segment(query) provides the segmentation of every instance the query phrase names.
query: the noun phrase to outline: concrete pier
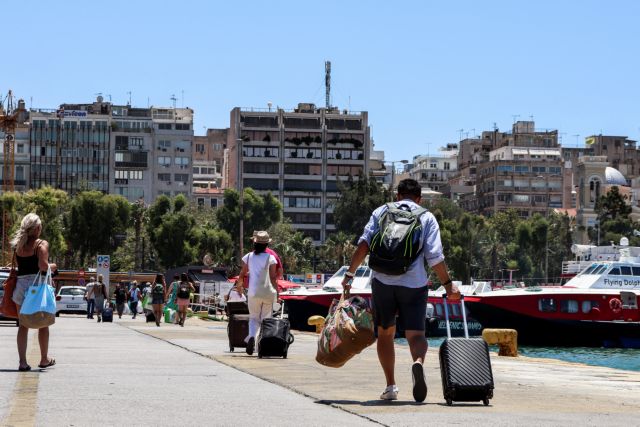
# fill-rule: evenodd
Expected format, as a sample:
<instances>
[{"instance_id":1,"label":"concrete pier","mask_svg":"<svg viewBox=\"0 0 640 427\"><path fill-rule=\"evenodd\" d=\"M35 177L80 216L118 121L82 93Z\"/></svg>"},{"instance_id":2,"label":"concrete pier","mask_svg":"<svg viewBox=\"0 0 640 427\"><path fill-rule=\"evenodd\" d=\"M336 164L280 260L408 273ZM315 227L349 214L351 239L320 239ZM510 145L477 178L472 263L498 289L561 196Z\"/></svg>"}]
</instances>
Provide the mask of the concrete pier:
<instances>
[{"instance_id":1,"label":"concrete pier","mask_svg":"<svg viewBox=\"0 0 640 427\"><path fill-rule=\"evenodd\" d=\"M18 373L14 327L0 327L0 361L3 380L0 384L0 425L182 425L193 423L204 425L303 425L307 426L380 424L393 426L448 425L637 425L640 403L640 373L541 359L492 357L496 387L495 396L487 408L479 402L446 406L443 397L436 349L429 350L425 370L429 388L426 404L416 404L411 393L410 359L407 346L397 345L396 375L400 392L399 401L385 402L377 400L385 385L374 345L337 370L315 363L316 334L294 332L296 340L289 350L288 359L259 359L239 351L229 353L225 323L188 319L185 328L164 324L159 328L141 319L123 319L112 324L98 324L81 317L60 317L52 328L51 353L59 361L55 367L42 372L36 369L30 373ZM37 339L31 337L29 354L32 367L37 364ZM127 409L135 404L140 409L133 414Z\"/></svg>"}]
</instances>

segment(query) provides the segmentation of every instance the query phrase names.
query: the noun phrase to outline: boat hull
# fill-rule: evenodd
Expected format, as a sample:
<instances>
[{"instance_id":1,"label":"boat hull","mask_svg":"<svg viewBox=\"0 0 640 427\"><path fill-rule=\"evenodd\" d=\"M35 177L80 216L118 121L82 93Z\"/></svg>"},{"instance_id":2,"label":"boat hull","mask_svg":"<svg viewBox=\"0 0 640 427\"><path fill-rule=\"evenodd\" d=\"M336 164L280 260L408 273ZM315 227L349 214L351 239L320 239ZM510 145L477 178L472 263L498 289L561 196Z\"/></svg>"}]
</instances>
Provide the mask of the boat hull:
<instances>
[{"instance_id":1,"label":"boat hull","mask_svg":"<svg viewBox=\"0 0 640 427\"><path fill-rule=\"evenodd\" d=\"M317 315L326 317L332 301L339 298L340 294L313 295L307 297L299 296L284 296L280 297L285 301L285 305L289 321L292 329L304 331L315 331L315 326L308 325L307 321L310 316ZM445 318L437 315L430 318L425 318L425 335L428 337L443 337L447 335ZM461 319L452 318L450 322L452 337L464 336L463 323ZM482 328L480 323L475 320L470 318L468 322L469 336L475 336L480 335ZM428 301L434 305L442 303L442 298L438 297L429 297ZM370 293L359 295L369 300L371 299ZM398 332L399 336L404 336L404 331L400 330Z\"/></svg>"},{"instance_id":2,"label":"boat hull","mask_svg":"<svg viewBox=\"0 0 640 427\"><path fill-rule=\"evenodd\" d=\"M473 317L479 321L483 328L509 328L518 330L518 343L527 345L573 347L577 346L592 347L609 347L640 348L640 322L593 320L586 320L582 319L574 320L541 318L514 311L477 301L466 300L465 304Z\"/></svg>"}]
</instances>

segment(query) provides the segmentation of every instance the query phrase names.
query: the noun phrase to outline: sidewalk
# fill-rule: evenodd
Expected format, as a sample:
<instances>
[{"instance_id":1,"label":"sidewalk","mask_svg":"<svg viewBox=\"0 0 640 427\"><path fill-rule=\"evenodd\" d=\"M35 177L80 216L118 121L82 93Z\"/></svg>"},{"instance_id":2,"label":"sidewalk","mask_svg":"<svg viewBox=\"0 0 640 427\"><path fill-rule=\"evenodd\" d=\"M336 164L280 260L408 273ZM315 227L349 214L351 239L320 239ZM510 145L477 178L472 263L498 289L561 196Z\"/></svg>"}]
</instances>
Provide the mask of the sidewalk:
<instances>
[{"instance_id":1,"label":"sidewalk","mask_svg":"<svg viewBox=\"0 0 640 427\"><path fill-rule=\"evenodd\" d=\"M311 399L162 341L115 324L98 324L85 318L62 316L51 329L51 355L57 359L56 366L42 371L36 368L39 353L35 330L30 333L28 360L34 370L25 374L17 372L17 352L15 346L16 327L0 327L0 379L0 426L124 426L182 426L186 425L217 426L299 426L302 419L309 426L325 426L328 420L335 421L336 425L356 426L369 425L367 420L340 410L317 404ZM143 318L125 322L135 329L146 329ZM193 329L207 335L207 328L197 327Z\"/></svg>"},{"instance_id":2,"label":"sidewalk","mask_svg":"<svg viewBox=\"0 0 640 427\"><path fill-rule=\"evenodd\" d=\"M171 343L309 397L318 403L339 408L385 425L422 425L426 424L503 425L630 425L637 424L640 401L640 373L569 363L546 359L492 357L496 387L495 396L488 408L479 404L457 404L452 407L446 406L442 394L437 349L431 349L428 353L425 368L429 390L426 404L417 404L412 400L409 351L407 347L398 346L396 356L396 375L400 392L399 401L389 403L377 400L385 385L383 375L378 363L374 345L339 369L327 368L315 362L316 334L294 331L296 340L289 350L288 359L259 359L255 356L249 356L240 349L233 353L229 352L226 331L226 322L210 322L191 318L184 328L163 324L160 328L138 324L124 324L129 328Z\"/></svg>"}]
</instances>

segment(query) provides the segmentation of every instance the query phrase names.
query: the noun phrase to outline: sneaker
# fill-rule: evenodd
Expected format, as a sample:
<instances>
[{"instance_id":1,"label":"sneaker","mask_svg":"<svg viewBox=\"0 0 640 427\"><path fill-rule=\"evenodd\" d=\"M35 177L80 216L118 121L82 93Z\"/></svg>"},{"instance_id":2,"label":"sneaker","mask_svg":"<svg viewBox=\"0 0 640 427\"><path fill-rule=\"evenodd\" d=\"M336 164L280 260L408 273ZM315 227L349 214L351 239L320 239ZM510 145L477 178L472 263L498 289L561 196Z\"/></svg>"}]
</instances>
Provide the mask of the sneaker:
<instances>
[{"instance_id":1,"label":"sneaker","mask_svg":"<svg viewBox=\"0 0 640 427\"><path fill-rule=\"evenodd\" d=\"M247 343L246 352L248 355L252 355L254 351L255 342L255 338L253 337L251 337L248 341Z\"/></svg>"},{"instance_id":2,"label":"sneaker","mask_svg":"<svg viewBox=\"0 0 640 427\"><path fill-rule=\"evenodd\" d=\"M427 385L425 380L424 371L422 363L418 362L414 362L412 366L413 388L413 396L416 402L422 402L426 399L427 393Z\"/></svg>"},{"instance_id":3,"label":"sneaker","mask_svg":"<svg viewBox=\"0 0 640 427\"><path fill-rule=\"evenodd\" d=\"M385 389L383 393L381 394L380 399L385 400L397 400L398 396L399 388L395 385L390 385L385 388Z\"/></svg>"}]
</instances>

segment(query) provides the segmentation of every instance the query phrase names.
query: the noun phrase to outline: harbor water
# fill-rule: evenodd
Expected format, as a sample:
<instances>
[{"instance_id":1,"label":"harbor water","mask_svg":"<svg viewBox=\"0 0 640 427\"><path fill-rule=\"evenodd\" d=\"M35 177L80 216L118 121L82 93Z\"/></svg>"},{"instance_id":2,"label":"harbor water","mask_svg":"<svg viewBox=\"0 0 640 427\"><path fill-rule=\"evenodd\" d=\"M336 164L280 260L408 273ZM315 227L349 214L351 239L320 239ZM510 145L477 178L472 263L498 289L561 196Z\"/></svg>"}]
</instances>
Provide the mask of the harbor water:
<instances>
[{"instance_id":1,"label":"harbor water","mask_svg":"<svg viewBox=\"0 0 640 427\"><path fill-rule=\"evenodd\" d=\"M519 346L518 350L521 355L536 358L545 358L556 359L568 362L580 363L593 366L600 366L631 371L640 371L640 350L636 349L604 348L596 348L578 347L572 348ZM439 347L444 338L429 338L428 340L431 351ZM396 342L402 345L407 345L406 339L397 339ZM491 346L491 351L498 351L497 346Z\"/></svg>"}]
</instances>

